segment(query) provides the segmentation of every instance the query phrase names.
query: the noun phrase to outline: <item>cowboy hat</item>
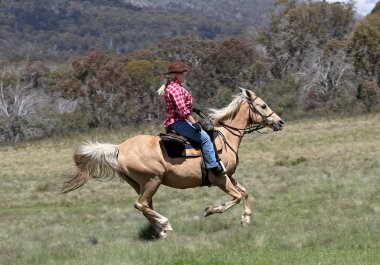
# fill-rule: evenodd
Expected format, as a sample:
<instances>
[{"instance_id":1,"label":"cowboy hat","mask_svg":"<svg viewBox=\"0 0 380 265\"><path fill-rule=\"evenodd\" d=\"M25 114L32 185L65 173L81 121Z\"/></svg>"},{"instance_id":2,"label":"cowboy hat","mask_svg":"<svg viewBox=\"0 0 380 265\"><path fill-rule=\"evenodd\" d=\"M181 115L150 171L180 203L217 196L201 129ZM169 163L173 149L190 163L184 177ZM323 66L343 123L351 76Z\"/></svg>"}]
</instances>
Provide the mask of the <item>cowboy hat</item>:
<instances>
[{"instance_id":1,"label":"cowboy hat","mask_svg":"<svg viewBox=\"0 0 380 265\"><path fill-rule=\"evenodd\" d=\"M174 63L170 65L169 64L168 70L169 71L163 74L167 75L165 74L179 73L183 73L187 71L189 71L185 68L184 64L180 63Z\"/></svg>"}]
</instances>

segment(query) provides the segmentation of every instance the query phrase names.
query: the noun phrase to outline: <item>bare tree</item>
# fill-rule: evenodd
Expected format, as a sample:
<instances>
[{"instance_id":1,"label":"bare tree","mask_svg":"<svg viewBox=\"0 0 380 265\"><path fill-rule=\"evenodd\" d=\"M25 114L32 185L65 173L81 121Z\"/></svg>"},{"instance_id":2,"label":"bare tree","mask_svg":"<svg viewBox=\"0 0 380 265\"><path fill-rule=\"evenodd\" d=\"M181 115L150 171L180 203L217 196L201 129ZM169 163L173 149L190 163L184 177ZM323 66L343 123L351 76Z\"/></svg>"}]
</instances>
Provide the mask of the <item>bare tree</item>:
<instances>
[{"instance_id":1,"label":"bare tree","mask_svg":"<svg viewBox=\"0 0 380 265\"><path fill-rule=\"evenodd\" d=\"M44 123L42 120L41 112L43 107L47 101L47 97L41 91L32 89L32 83L24 84L19 83L15 84L9 84L5 85L4 80L4 73L0 82L0 142L11 141L17 141L24 138L30 138L38 136L42 136Z\"/></svg>"},{"instance_id":2,"label":"bare tree","mask_svg":"<svg viewBox=\"0 0 380 265\"><path fill-rule=\"evenodd\" d=\"M307 56L303 62L302 66L297 74L297 76L303 84L300 100L303 106L307 101L307 97L311 95L318 97L318 101L333 104L337 99L340 93L355 95L355 87L353 83L354 69L353 63L350 60L344 50L340 49L334 52L327 52L316 48Z\"/></svg>"}]
</instances>

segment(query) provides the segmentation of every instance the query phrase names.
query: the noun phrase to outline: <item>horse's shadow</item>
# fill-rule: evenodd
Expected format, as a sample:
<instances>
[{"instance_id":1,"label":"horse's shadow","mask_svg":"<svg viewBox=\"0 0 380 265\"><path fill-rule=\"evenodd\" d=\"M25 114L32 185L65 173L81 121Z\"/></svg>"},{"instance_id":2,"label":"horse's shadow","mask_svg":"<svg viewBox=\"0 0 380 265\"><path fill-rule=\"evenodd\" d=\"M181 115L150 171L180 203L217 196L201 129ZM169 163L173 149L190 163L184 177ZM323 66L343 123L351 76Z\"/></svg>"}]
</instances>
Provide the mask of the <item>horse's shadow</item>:
<instances>
[{"instance_id":1,"label":"horse's shadow","mask_svg":"<svg viewBox=\"0 0 380 265\"><path fill-rule=\"evenodd\" d=\"M151 224L147 223L149 224L147 224L139 230L138 237L139 240L146 241L150 241L157 240L159 239L159 235Z\"/></svg>"}]
</instances>

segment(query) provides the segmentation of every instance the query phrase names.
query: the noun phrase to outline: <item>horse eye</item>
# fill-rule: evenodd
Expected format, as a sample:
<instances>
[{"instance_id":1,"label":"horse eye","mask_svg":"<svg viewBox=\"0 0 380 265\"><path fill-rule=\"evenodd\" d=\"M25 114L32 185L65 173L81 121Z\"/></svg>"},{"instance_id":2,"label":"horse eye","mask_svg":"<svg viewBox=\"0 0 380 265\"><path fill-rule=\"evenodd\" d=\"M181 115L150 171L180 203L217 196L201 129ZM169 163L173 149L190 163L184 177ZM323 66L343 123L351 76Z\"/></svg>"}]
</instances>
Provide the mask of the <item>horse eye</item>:
<instances>
[{"instance_id":1,"label":"horse eye","mask_svg":"<svg viewBox=\"0 0 380 265\"><path fill-rule=\"evenodd\" d=\"M261 107L262 109L266 109L267 107L267 105L266 104L262 104Z\"/></svg>"}]
</instances>

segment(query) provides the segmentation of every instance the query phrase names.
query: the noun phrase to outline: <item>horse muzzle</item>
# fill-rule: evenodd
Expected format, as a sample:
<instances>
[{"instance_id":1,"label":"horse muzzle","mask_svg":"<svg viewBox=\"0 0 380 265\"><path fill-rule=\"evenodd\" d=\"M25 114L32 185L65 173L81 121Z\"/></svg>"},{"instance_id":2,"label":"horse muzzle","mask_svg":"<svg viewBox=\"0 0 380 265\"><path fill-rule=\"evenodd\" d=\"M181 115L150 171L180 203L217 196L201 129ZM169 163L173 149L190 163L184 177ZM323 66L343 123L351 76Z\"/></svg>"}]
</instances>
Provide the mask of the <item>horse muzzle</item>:
<instances>
[{"instance_id":1,"label":"horse muzzle","mask_svg":"<svg viewBox=\"0 0 380 265\"><path fill-rule=\"evenodd\" d=\"M274 121L274 119L271 123L271 124L273 131L279 131L283 129L284 125L284 121L282 120Z\"/></svg>"}]
</instances>

